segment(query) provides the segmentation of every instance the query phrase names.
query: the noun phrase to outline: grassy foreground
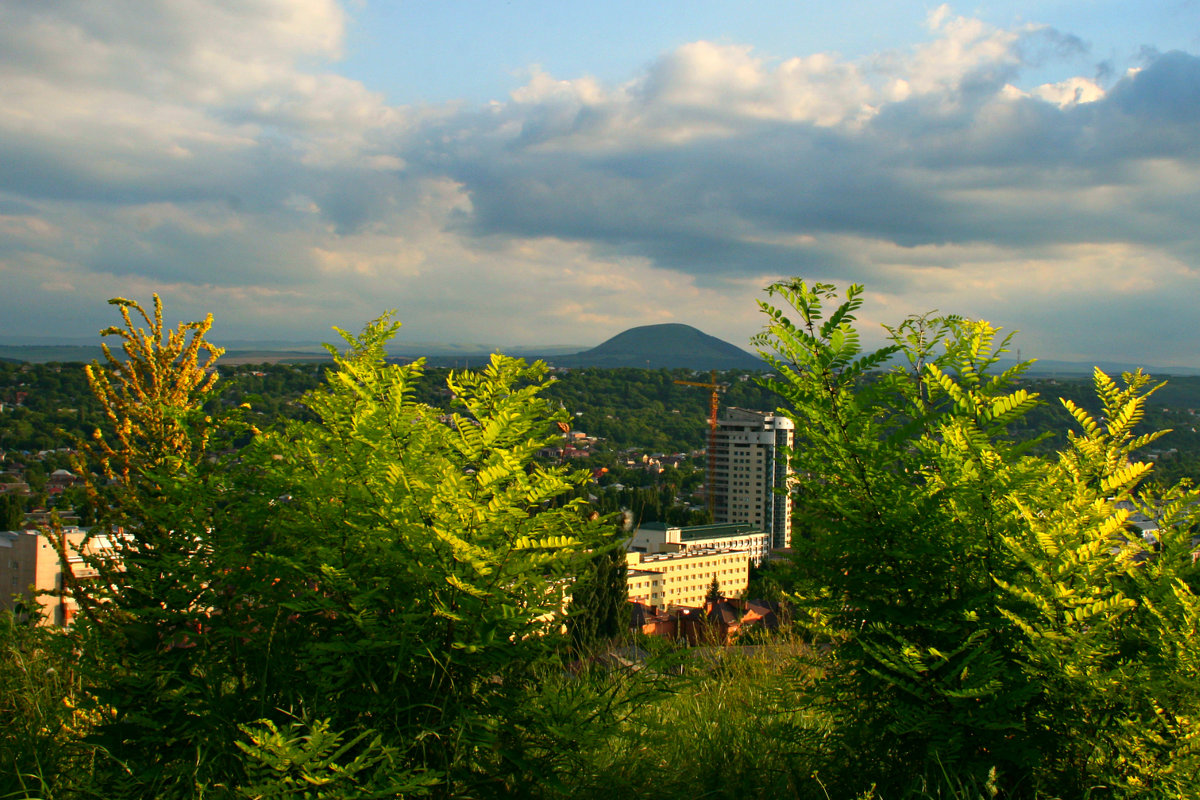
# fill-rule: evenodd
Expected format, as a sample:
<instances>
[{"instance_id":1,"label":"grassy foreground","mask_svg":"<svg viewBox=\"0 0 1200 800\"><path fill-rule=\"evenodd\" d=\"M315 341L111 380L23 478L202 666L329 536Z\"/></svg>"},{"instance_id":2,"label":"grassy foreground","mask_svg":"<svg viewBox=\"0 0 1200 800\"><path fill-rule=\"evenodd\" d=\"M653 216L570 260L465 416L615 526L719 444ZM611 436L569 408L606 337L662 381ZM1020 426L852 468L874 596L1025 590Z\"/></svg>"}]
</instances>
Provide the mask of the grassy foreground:
<instances>
[{"instance_id":1,"label":"grassy foreground","mask_svg":"<svg viewBox=\"0 0 1200 800\"><path fill-rule=\"evenodd\" d=\"M579 673L564 669L548 675L527 702L528 720L504 720L512 736L523 739L522 758L502 766L508 777L501 783L467 792L463 796L518 796L548 798L787 798L893 800L936 798L1057 797L1037 790L1031 774L1016 794L1000 791L992 779L981 784L941 771L916 776L910 787L882 793L865 777L849 773L839 754L838 721L828 707L798 704L820 673L820 658L794 637L786 635L757 647L688 649L654 655L645 669L632 672L600 666ZM0 797L57 799L141 797L136 791L124 796L95 793L93 773L109 756L88 741L89 730L102 713L80 710L88 705L87 691L74 679L65 637L54 631L21 627L5 614L0 617L0 767ZM383 797L350 780L321 787L315 762L309 783L267 792L244 786L196 785L194 797L266 798ZM1098 784L1087 797L1175 797L1170 793L1116 791ZM910 772L911 765L896 764L897 772Z\"/></svg>"}]
</instances>

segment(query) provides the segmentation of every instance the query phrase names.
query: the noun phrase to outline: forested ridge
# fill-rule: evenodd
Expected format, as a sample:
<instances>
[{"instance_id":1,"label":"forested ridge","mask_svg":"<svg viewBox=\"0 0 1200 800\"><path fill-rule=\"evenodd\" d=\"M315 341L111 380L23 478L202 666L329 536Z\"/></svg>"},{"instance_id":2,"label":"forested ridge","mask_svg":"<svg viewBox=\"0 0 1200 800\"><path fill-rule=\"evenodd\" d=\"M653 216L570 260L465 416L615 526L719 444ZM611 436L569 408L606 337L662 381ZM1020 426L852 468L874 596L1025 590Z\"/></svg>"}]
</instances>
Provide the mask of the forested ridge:
<instances>
[{"instance_id":1,"label":"forested ridge","mask_svg":"<svg viewBox=\"0 0 1200 800\"><path fill-rule=\"evenodd\" d=\"M584 368L558 371L543 393L571 413L571 425L603 440L602 451L687 452L705 447L708 409L708 392L676 384L675 380L708 381L711 373L680 369ZM0 364L0 400L7 408L0 416L0 451L42 451L66 446L103 424L102 410L87 386L82 363L18 364ZM240 365L222 369L218 396L209 401L210 408L248 403L250 413L263 423L305 415L302 394L318 386L330 363ZM1166 384L1148 399L1139 431L1169 430L1154 446L1165 478L1200 477L1200 376L1157 376ZM780 406L780 398L759 383L764 373L732 370L716 373L723 406L770 410ZM1028 438L1050 434L1042 450L1048 453L1064 444L1070 415L1057 403L1045 403L1009 428L1013 436ZM1094 411L1099 410L1090 379L1032 378L1018 380L1015 384L1047 397L1064 397ZM450 368L428 367L414 388L416 399L436 406L450 399L444 383Z\"/></svg>"},{"instance_id":2,"label":"forested ridge","mask_svg":"<svg viewBox=\"0 0 1200 800\"><path fill-rule=\"evenodd\" d=\"M683 369L583 368L555 371L542 394L567 412L569 425L596 438L576 466L606 470L582 494L594 496L597 509L606 514L626 508L634 521L645 522L665 520L677 525L707 522L702 499L708 407L708 391L676 384L679 380L709 382L711 375ZM34 460L20 453L64 448L105 423L101 409L86 383L82 364L0 365L0 402L12 403L19 391L24 394L23 404L0 415L0 451L9 450L9 463L20 463L38 491L25 498L0 498L11 527L19 526L19 513L52 505L64 514L74 509L88 519L81 491L73 490L56 499L44 495L45 476L55 469L70 467L69 458L61 453ZM221 365L218 389L205 405L210 410L248 405L244 416L263 427L283 419L304 419L309 413L301 398L319 384L330 363ZM1167 482L1200 476L1200 378L1170 376L1163 387L1148 399L1138 432L1169 431L1143 454L1156 462L1154 479ZM1010 425L1008 435L1020 439L1038 439L1034 451L1050 455L1065 445L1071 417L1059 403L1045 403ZM765 410L780 407L782 399L761 383L765 373L732 370L716 373L722 405ZM1047 397L1063 397L1098 414L1099 410L1090 381L1036 378L1019 379L1014 384ZM439 407L451 399L444 383L451 369L430 367L413 383L414 399ZM667 472L648 471L637 459L654 454L688 454Z\"/></svg>"},{"instance_id":3,"label":"forested ridge","mask_svg":"<svg viewBox=\"0 0 1200 800\"><path fill-rule=\"evenodd\" d=\"M639 370L550 374L543 366L497 356L481 371L442 372L384 362L384 345L398 327L384 316L331 350L331 366L211 371L221 352L208 341L211 320L166 327L159 307L114 300L122 322L105 333L121 347L89 372L92 405L44 406L84 434L72 465L84 477L98 530L120 530L111 550L84 558L100 578L72 583L82 613L65 633L5 614L0 625L0 758L0 796L25 797L847 797L880 798L1195 797L1200 770L1199 495L1163 468L1190 443L1190 425L1161 436L1151 426L1190 419L1148 376L1095 374L1089 388L1027 380L1026 365L999 368L1010 340L985 322L922 315L895 324L884 349L863 352L855 323L863 292L794 280L770 287L757 346L772 365L771 375L724 374L726 404L782 408L797 421L795 515L801 530L792 560L765 576L790 604L791 625L751 646L699 651L627 637L618 608L620 525L590 497L598 471L545 455L574 427L604 438L615 453L657 416L690 418L702 443L706 393L673 384L679 373ZM0 391L13 391L32 371L6 367ZM634 672L612 657L619 644L637 645ZM1135 512L1157 523L1152 541L1130 525ZM688 449L667 433L663 452Z\"/></svg>"}]
</instances>

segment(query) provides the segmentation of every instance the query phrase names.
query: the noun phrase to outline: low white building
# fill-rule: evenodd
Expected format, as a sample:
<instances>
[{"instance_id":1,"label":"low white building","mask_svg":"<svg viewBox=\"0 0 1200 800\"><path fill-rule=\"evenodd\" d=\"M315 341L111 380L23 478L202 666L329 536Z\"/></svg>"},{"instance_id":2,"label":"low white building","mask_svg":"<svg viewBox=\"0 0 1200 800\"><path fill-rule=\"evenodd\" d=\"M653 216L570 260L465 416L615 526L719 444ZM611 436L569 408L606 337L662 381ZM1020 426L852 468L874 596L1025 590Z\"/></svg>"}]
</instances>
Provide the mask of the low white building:
<instances>
[{"instance_id":1,"label":"low white building","mask_svg":"<svg viewBox=\"0 0 1200 800\"><path fill-rule=\"evenodd\" d=\"M627 552L627 579L628 597L632 601L662 609L678 606L701 607L715 578L722 597L739 597L748 589L750 560L747 550L699 548L673 552L645 555L639 552Z\"/></svg>"},{"instance_id":2,"label":"low white building","mask_svg":"<svg viewBox=\"0 0 1200 800\"><path fill-rule=\"evenodd\" d=\"M771 545L769 534L747 523L724 523L689 526L672 526L657 522L643 524L634 533L627 546L627 550L646 554L655 554L706 549L726 549L747 551L751 562L757 566L768 556Z\"/></svg>"},{"instance_id":3,"label":"low white building","mask_svg":"<svg viewBox=\"0 0 1200 800\"><path fill-rule=\"evenodd\" d=\"M691 526L672 526L661 523L649 523L641 526L634 532L627 546L627 587L630 600L661 609L677 606L696 607L702 606L715 578L722 597L741 597L748 588L750 566L760 564L769 554L770 542L768 534L745 523L734 523Z\"/></svg>"}]
</instances>

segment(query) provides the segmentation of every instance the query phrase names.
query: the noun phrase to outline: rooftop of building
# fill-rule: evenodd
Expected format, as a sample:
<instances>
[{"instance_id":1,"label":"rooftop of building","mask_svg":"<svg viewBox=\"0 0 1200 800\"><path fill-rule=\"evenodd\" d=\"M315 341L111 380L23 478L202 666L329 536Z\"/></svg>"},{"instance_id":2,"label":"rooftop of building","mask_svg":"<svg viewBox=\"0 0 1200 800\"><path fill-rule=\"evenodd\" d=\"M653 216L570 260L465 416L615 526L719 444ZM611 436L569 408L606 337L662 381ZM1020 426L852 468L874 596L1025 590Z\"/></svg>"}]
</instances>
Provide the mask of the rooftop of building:
<instances>
[{"instance_id":1,"label":"rooftop of building","mask_svg":"<svg viewBox=\"0 0 1200 800\"><path fill-rule=\"evenodd\" d=\"M641 554L641 564L653 564L663 562L684 560L716 555L740 553L745 554L750 551L739 548L724 548L708 547L676 551L668 553ZM655 570L644 570L651 572Z\"/></svg>"},{"instance_id":2,"label":"rooftop of building","mask_svg":"<svg viewBox=\"0 0 1200 800\"><path fill-rule=\"evenodd\" d=\"M652 530L679 530L681 541L690 541L737 537L763 533L760 529L749 523L714 523L702 525L684 526L668 525L661 522L642 523L638 528Z\"/></svg>"},{"instance_id":3,"label":"rooftop of building","mask_svg":"<svg viewBox=\"0 0 1200 800\"><path fill-rule=\"evenodd\" d=\"M728 406L723 409L723 413L717 421L722 424L736 424L740 422L756 424L774 428L793 429L794 424L791 419L774 411L763 411L732 406Z\"/></svg>"}]
</instances>

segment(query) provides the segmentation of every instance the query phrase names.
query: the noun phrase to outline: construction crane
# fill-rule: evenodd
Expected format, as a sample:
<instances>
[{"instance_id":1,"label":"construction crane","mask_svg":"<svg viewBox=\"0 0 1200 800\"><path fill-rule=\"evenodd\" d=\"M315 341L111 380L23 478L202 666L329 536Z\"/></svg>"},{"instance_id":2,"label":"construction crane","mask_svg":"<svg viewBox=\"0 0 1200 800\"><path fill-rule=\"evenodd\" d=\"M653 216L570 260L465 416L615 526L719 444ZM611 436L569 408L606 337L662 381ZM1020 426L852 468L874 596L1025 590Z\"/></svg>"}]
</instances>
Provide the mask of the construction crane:
<instances>
[{"instance_id":1,"label":"construction crane","mask_svg":"<svg viewBox=\"0 0 1200 800\"><path fill-rule=\"evenodd\" d=\"M727 385L716 383L716 373L714 369L710 374L710 381L706 383L692 381L674 380L675 384L700 388L710 389L710 406L709 429L706 452L706 476L705 493L707 509L710 517L714 517L715 508L714 501L715 469L714 455L719 405L719 393L725 389Z\"/></svg>"}]
</instances>

